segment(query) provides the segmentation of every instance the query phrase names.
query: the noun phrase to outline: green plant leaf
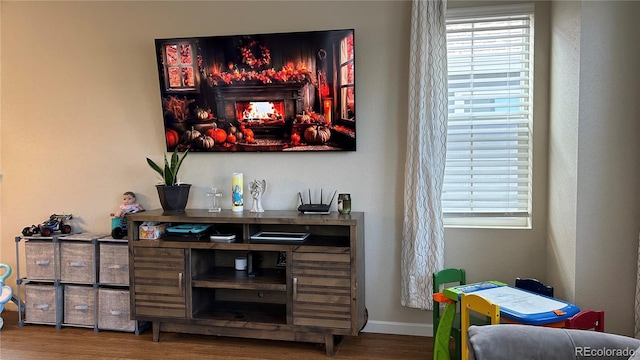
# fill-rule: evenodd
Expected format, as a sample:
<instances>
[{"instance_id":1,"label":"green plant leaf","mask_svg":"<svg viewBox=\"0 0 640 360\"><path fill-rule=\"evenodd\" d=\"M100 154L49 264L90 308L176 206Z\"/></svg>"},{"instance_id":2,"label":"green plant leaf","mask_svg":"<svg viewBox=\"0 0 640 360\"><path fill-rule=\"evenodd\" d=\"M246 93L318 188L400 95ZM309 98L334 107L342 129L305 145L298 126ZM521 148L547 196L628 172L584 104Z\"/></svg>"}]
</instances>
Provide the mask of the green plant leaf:
<instances>
[{"instance_id":1,"label":"green plant leaf","mask_svg":"<svg viewBox=\"0 0 640 360\"><path fill-rule=\"evenodd\" d=\"M151 159L147 158L146 157L147 162L152 169L157 172L160 176L164 178L164 174L162 169L154 162Z\"/></svg>"},{"instance_id":2,"label":"green plant leaf","mask_svg":"<svg viewBox=\"0 0 640 360\"><path fill-rule=\"evenodd\" d=\"M164 175L164 177L165 185L171 186L169 185L174 185L174 176L171 170L168 165L167 163L165 166Z\"/></svg>"},{"instance_id":3,"label":"green plant leaf","mask_svg":"<svg viewBox=\"0 0 640 360\"><path fill-rule=\"evenodd\" d=\"M181 166L183 161L187 155L188 153L188 148L179 159L176 164L175 169L175 176L177 180L177 174Z\"/></svg>"},{"instance_id":4,"label":"green plant leaf","mask_svg":"<svg viewBox=\"0 0 640 360\"><path fill-rule=\"evenodd\" d=\"M147 158L147 162L151 168L159 174L163 179L165 185L169 186L176 185L178 178L178 172L184 159L188 153L188 149L184 151L182 156L179 155L176 148L171 156L170 162L166 153L164 156L164 169L154 162L151 159Z\"/></svg>"},{"instance_id":5,"label":"green plant leaf","mask_svg":"<svg viewBox=\"0 0 640 360\"><path fill-rule=\"evenodd\" d=\"M171 168L172 170L176 169L176 166L178 162L178 158L179 156L177 150L174 150L174 151L171 157Z\"/></svg>"}]
</instances>

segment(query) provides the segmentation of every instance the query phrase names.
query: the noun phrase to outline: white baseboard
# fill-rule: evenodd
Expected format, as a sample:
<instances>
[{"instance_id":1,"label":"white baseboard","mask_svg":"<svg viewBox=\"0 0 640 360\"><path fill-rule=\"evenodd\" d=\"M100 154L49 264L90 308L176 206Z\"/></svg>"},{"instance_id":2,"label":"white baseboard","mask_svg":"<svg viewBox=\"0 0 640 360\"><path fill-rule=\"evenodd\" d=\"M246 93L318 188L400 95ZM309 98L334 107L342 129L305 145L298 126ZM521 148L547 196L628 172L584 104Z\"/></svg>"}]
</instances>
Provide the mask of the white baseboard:
<instances>
[{"instance_id":1,"label":"white baseboard","mask_svg":"<svg viewBox=\"0 0 640 360\"><path fill-rule=\"evenodd\" d=\"M432 337L433 331L433 324L402 323L398 322L378 321L372 321L370 320L361 332L377 333L401 335L422 336Z\"/></svg>"}]
</instances>

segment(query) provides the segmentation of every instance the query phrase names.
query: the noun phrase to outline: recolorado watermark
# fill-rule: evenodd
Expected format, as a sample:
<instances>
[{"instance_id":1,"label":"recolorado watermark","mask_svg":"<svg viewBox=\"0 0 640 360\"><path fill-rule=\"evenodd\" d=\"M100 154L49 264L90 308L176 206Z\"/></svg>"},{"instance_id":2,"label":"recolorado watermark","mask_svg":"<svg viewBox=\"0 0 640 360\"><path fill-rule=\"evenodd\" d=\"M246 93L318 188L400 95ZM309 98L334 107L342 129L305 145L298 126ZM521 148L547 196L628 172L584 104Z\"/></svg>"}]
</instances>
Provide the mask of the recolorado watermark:
<instances>
[{"instance_id":1,"label":"recolorado watermark","mask_svg":"<svg viewBox=\"0 0 640 360\"><path fill-rule=\"evenodd\" d=\"M575 348L575 356L590 357L622 357L627 358L633 356L637 350L634 348L611 348L603 347L599 348L587 347L581 347L579 346Z\"/></svg>"}]
</instances>

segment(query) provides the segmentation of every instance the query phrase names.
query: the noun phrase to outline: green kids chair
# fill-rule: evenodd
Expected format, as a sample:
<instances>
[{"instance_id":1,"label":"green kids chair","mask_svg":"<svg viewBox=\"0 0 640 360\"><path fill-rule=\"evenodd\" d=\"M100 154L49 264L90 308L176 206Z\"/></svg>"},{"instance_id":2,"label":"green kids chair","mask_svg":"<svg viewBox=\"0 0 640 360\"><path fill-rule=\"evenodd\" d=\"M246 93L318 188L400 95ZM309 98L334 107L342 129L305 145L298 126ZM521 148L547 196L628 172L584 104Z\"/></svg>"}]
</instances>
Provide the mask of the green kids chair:
<instances>
[{"instance_id":1,"label":"green kids chair","mask_svg":"<svg viewBox=\"0 0 640 360\"><path fill-rule=\"evenodd\" d=\"M441 347L445 342L448 346L449 335L454 338L455 344L455 351L451 359L460 360L462 345L461 347L460 314L456 310L457 304L453 303L445 304L445 310L447 317L447 329L441 329L440 337ZM443 287L448 284L452 286L466 284L466 274L464 269L447 268L433 274L433 294L441 292ZM433 320L434 332L437 332L441 321L443 320L441 315L440 308L441 303L434 299L433 310ZM437 344L437 336L434 336L434 349ZM441 354L438 358L445 359Z\"/></svg>"}]
</instances>

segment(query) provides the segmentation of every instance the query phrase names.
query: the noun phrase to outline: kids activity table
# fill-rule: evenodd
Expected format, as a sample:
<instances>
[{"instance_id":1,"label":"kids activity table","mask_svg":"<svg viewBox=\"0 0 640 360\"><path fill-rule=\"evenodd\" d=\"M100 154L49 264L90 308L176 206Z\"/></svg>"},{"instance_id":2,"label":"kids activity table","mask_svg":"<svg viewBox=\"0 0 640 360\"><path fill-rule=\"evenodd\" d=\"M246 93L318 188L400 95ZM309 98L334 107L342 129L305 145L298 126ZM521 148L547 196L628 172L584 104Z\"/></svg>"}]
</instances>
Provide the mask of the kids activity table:
<instances>
[{"instance_id":1,"label":"kids activity table","mask_svg":"<svg viewBox=\"0 0 640 360\"><path fill-rule=\"evenodd\" d=\"M461 294L475 293L487 299L500 307L500 317L507 322L550 327L564 327L565 320L581 311L578 306L562 300L545 296L510 286L504 283L496 281L485 281L477 283L462 285L444 289L442 293L434 294L434 299L439 302L447 304L435 335L436 339L434 349L434 360L450 360L448 345L449 341L450 331L453 324L455 313L455 302L460 301Z\"/></svg>"},{"instance_id":2,"label":"kids activity table","mask_svg":"<svg viewBox=\"0 0 640 360\"><path fill-rule=\"evenodd\" d=\"M530 325L539 325L557 327L563 327L566 319L574 315L580 311L579 307L571 303L555 298L549 297L514 287L498 281L485 281L483 282L457 286L445 289L443 292L444 296L455 301L459 301L461 294L473 293L481 296L492 302L500 307L501 317L512 322Z\"/></svg>"}]
</instances>

